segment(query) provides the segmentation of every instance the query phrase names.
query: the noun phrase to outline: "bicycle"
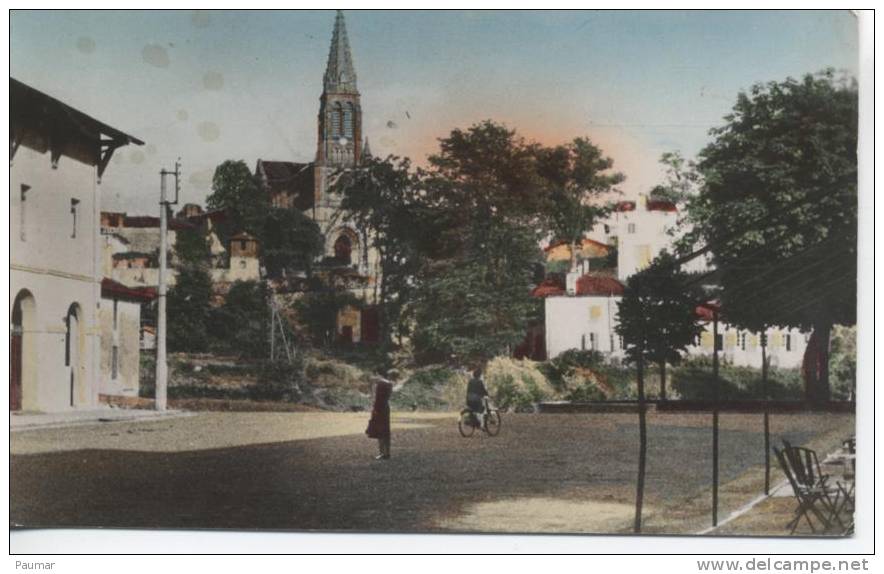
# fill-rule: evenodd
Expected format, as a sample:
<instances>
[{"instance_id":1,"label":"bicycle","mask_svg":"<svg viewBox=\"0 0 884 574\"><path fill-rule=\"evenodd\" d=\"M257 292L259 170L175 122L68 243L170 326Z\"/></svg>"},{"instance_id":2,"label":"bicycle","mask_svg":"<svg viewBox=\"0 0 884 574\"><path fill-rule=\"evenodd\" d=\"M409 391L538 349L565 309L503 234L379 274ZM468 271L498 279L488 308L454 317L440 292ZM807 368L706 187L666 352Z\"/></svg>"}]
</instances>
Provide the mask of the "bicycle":
<instances>
[{"instance_id":1,"label":"bicycle","mask_svg":"<svg viewBox=\"0 0 884 574\"><path fill-rule=\"evenodd\" d=\"M492 406L489 399L486 396L483 400L484 411L481 414L477 413L468 408L462 409L458 422L458 429L461 436L466 437L472 436L477 428L481 428L484 432L490 436L495 436L499 433L501 426L501 417L499 411ZM482 417L477 422L477 416Z\"/></svg>"}]
</instances>

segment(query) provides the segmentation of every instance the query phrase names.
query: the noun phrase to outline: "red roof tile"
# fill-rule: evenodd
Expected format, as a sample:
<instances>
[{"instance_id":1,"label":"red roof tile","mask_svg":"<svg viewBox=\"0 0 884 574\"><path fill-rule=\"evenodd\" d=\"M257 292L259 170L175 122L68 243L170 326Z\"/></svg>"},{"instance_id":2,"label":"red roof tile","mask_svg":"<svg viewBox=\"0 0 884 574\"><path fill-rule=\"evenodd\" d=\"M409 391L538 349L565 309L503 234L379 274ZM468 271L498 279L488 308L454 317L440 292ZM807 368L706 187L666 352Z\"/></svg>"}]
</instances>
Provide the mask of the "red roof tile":
<instances>
[{"instance_id":1,"label":"red roof tile","mask_svg":"<svg viewBox=\"0 0 884 574\"><path fill-rule=\"evenodd\" d=\"M624 285L616 279L610 277L591 275L584 275L577 280L576 295L593 295L616 296L624 295Z\"/></svg>"},{"instance_id":2,"label":"red roof tile","mask_svg":"<svg viewBox=\"0 0 884 574\"><path fill-rule=\"evenodd\" d=\"M647 203L647 211L653 211L676 212L678 211L677 206L673 203L669 201L663 200L649 200Z\"/></svg>"},{"instance_id":3,"label":"red roof tile","mask_svg":"<svg viewBox=\"0 0 884 574\"><path fill-rule=\"evenodd\" d=\"M720 313L721 310L719 302L710 302L702 303L695 308L695 316L701 320L710 321L714 320L714 312L718 312L720 320Z\"/></svg>"},{"instance_id":4,"label":"red roof tile","mask_svg":"<svg viewBox=\"0 0 884 574\"><path fill-rule=\"evenodd\" d=\"M145 302L150 301L156 298L157 294L155 289L151 287L135 288L131 288L109 278L103 278L101 285L101 296L104 298L114 298L138 302Z\"/></svg>"},{"instance_id":5,"label":"red roof tile","mask_svg":"<svg viewBox=\"0 0 884 574\"><path fill-rule=\"evenodd\" d=\"M563 295L565 294L565 285L556 277L548 277L533 289L531 295L534 297L544 298L543 297Z\"/></svg>"}]
</instances>

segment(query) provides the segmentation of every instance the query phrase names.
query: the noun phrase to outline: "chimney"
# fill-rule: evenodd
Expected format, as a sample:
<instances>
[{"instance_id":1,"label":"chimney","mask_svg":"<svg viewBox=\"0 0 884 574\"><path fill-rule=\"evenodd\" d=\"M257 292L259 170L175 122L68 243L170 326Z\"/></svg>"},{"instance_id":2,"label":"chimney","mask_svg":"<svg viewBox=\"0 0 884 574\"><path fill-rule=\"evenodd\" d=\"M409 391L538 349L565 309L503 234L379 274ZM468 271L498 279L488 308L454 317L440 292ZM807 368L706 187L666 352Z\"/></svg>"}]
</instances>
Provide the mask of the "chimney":
<instances>
[{"instance_id":1,"label":"chimney","mask_svg":"<svg viewBox=\"0 0 884 574\"><path fill-rule=\"evenodd\" d=\"M568 295L575 295L577 290L577 281L582 274L577 267L566 275L566 291Z\"/></svg>"}]
</instances>

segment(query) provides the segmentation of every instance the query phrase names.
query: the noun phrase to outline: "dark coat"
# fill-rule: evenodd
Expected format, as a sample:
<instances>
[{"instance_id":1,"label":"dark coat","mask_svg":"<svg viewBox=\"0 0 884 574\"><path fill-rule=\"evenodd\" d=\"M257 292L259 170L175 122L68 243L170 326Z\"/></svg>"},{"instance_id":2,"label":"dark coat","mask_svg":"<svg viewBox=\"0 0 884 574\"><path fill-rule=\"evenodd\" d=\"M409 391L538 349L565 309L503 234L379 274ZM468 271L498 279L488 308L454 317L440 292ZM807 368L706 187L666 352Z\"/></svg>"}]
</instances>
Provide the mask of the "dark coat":
<instances>
[{"instance_id":1,"label":"dark coat","mask_svg":"<svg viewBox=\"0 0 884 574\"><path fill-rule=\"evenodd\" d=\"M376 383L374 402L371 415L366 431L367 437L378 439L390 439L390 411L389 402L392 392L393 385L390 381L383 380Z\"/></svg>"},{"instance_id":2,"label":"dark coat","mask_svg":"<svg viewBox=\"0 0 884 574\"><path fill-rule=\"evenodd\" d=\"M479 412L484 410L483 398L489 395L481 378L473 378L468 382L467 391L467 406L474 411Z\"/></svg>"}]
</instances>

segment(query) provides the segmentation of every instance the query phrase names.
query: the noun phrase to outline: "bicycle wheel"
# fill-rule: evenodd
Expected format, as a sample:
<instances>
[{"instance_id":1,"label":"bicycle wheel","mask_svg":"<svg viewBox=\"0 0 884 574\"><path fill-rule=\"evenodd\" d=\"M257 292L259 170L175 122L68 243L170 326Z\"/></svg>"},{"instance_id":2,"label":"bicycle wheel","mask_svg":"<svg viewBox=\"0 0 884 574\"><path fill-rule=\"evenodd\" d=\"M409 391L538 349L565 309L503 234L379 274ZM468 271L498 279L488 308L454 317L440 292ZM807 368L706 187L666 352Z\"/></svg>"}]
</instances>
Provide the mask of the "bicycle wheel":
<instances>
[{"instance_id":1,"label":"bicycle wheel","mask_svg":"<svg viewBox=\"0 0 884 574\"><path fill-rule=\"evenodd\" d=\"M484 430L491 436L496 436L500 432L501 424L501 416L497 410L493 410L485 415L485 423Z\"/></svg>"},{"instance_id":2,"label":"bicycle wheel","mask_svg":"<svg viewBox=\"0 0 884 574\"><path fill-rule=\"evenodd\" d=\"M468 437L472 435L475 431L476 427L471 423L470 418L470 411L467 409L461 411L458 422L458 429L460 434L464 437Z\"/></svg>"}]
</instances>

